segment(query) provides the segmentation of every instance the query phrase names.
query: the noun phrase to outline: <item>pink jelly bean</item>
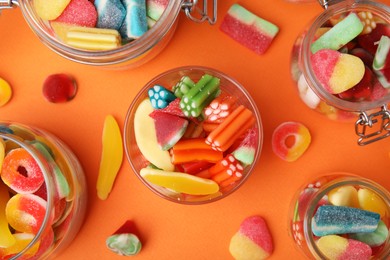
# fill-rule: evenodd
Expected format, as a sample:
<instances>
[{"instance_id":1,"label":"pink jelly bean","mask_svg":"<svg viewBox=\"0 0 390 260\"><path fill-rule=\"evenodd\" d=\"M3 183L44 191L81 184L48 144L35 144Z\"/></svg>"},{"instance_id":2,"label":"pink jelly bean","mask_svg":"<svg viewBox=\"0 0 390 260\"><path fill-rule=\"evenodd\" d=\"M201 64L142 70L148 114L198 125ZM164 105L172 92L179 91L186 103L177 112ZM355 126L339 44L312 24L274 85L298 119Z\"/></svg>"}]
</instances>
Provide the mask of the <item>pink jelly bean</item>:
<instances>
[{"instance_id":1,"label":"pink jelly bean","mask_svg":"<svg viewBox=\"0 0 390 260\"><path fill-rule=\"evenodd\" d=\"M88 27L95 27L97 22L97 12L95 6L90 1L86 0L72 0L65 9L62 13L55 21L70 24Z\"/></svg>"},{"instance_id":2,"label":"pink jelly bean","mask_svg":"<svg viewBox=\"0 0 390 260\"><path fill-rule=\"evenodd\" d=\"M50 102L55 103L61 103L69 101L73 99L76 94L77 90L77 84L73 78L65 74L54 74L47 77L43 84L43 94L46 99Z\"/></svg>"}]
</instances>

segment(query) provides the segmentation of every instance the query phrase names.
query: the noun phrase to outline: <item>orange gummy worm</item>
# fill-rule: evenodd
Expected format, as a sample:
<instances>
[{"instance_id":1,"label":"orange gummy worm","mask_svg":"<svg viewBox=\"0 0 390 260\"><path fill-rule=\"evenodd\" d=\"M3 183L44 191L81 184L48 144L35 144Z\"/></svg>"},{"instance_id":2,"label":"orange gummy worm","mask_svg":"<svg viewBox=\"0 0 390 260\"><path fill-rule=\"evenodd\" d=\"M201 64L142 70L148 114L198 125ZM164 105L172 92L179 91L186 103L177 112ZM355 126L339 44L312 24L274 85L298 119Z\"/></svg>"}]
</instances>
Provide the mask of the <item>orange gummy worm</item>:
<instances>
[{"instance_id":1,"label":"orange gummy worm","mask_svg":"<svg viewBox=\"0 0 390 260\"><path fill-rule=\"evenodd\" d=\"M206 142L211 145L216 150L224 151L228 149L240 135L246 131L250 127L256 122L251 111L242 105L240 105L214 130L207 136Z\"/></svg>"},{"instance_id":2,"label":"orange gummy worm","mask_svg":"<svg viewBox=\"0 0 390 260\"><path fill-rule=\"evenodd\" d=\"M206 143L204 138L193 138L191 139L184 139L177 142L172 148L174 150L179 150L206 149L210 149L210 146Z\"/></svg>"},{"instance_id":3,"label":"orange gummy worm","mask_svg":"<svg viewBox=\"0 0 390 260\"><path fill-rule=\"evenodd\" d=\"M173 164L177 164L194 161L200 161L202 160L214 163L222 159L224 154L220 151L213 150L211 146L206 143L204 138L195 138L193 139L189 139L181 140L175 144L171 150L172 162Z\"/></svg>"}]
</instances>

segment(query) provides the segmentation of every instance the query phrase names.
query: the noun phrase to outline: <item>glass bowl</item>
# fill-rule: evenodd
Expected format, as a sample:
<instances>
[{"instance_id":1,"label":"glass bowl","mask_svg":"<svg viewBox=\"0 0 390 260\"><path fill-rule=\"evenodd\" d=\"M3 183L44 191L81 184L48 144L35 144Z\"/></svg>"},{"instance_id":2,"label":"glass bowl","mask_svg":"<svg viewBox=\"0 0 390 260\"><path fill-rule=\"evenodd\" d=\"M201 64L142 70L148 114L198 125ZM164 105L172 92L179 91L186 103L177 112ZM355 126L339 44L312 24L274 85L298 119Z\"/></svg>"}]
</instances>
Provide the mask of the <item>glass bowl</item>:
<instances>
[{"instance_id":1,"label":"glass bowl","mask_svg":"<svg viewBox=\"0 0 390 260\"><path fill-rule=\"evenodd\" d=\"M126 117L124 129L124 144L127 158L134 172L144 185L159 196L170 201L182 204L201 204L213 202L223 198L232 193L243 185L255 168L255 166L259 159L261 152L263 140L263 129L260 114L254 100L244 87L235 80L223 73L210 68L198 66L186 66L172 69L155 77L144 86L135 97L128 110ZM164 187L150 183L140 175L141 170L151 164L145 158L141 152L137 144L134 126L134 120L137 109L142 102L148 98L148 90L152 88L156 85L160 85L170 90L186 75L194 82L198 82L205 73L220 79L220 93L236 97L236 106L243 105L247 110L251 111L254 119L254 123L251 128L255 133L257 137L254 146L253 162L249 165L243 167L242 177L232 184L218 188L219 190L210 194L190 194L176 191L170 187ZM174 172L180 172L179 165L175 164ZM225 158L230 151L228 150L221 155ZM194 175L209 178L205 175L200 175L198 173ZM170 149L170 155L172 155L172 149ZM208 171L207 169L202 171L203 173ZM206 137L209 133L204 133Z\"/></svg>"}]
</instances>

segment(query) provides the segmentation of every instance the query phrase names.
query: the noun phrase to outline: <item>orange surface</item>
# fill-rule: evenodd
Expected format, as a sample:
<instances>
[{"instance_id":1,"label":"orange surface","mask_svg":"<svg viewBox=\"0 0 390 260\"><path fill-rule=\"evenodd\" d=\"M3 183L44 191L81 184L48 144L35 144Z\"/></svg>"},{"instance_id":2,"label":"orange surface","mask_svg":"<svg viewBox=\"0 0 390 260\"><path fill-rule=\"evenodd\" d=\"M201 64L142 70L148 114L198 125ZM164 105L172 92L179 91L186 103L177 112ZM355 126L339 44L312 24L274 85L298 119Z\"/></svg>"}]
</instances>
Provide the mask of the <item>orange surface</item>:
<instances>
[{"instance_id":1,"label":"orange surface","mask_svg":"<svg viewBox=\"0 0 390 260\"><path fill-rule=\"evenodd\" d=\"M298 5L281 0L239 0L243 6L280 27L280 32L267 53L259 56L238 44L219 31L218 27L228 8L237 0L222 0L218 8L219 20L215 26L191 22L181 13L180 22L174 37L167 48L152 61L140 68L128 71L110 71L78 64L64 59L45 47L26 25L19 8L3 11L0 16L0 76L10 82L13 88L13 99L5 106L0 108L0 118L37 126L52 132L68 144L79 158L85 170L88 183L89 202L85 223L75 240L57 259L124 259L110 252L105 246L105 239L127 220L133 220L142 235L143 249L136 259L232 259L228 251L229 241L245 217L256 214L263 216L266 220L273 236L275 249L270 259L299 259L303 258L288 235L287 214L291 199L297 188L309 178L335 171L346 171L368 177L390 190L389 165L390 138L364 147L357 146L354 125L331 121L309 109L300 101L289 74L289 61L290 51L296 37L311 20L323 10L315 3ZM225 199L211 204L196 206L185 206L162 200L146 188L133 173L128 162L124 160L113 190L106 202L99 200L96 194L96 184L101 152L101 134L106 114L113 114L122 128L127 109L136 92L153 77L169 69L184 65L205 65L229 74L247 88L257 103L264 123L264 142L262 154L255 171L242 188ZM272 153L271 138L273 130L281 123L289 120L302 122L310 129L312 136L311 146L301 158L292 163L284 162ZM43 80L52 73L70 73L76 78L79 88L77 95L70 103L54 104L45 101L41 93Z\"/></svg>"}]
</instances>

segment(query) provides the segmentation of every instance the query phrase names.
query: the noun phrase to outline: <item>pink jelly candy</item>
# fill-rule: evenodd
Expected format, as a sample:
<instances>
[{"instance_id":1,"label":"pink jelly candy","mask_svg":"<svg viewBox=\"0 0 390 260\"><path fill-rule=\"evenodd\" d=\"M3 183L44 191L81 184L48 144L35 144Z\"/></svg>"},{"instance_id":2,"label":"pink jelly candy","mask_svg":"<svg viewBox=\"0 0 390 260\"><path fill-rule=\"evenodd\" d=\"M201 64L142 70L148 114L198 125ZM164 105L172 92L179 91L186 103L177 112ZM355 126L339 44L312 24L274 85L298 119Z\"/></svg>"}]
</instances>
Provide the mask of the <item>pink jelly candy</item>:
<instances>
[{"instance_id":1,"label":"pink jelly candy","mask_svg":"<svg viewBox=\"0 0 390 260\"><path fill-rule=\"evenodd\" d=\"M77 90L77 84L73 78L65 74L54 74L47 77L43 84L43 94L46 99L50 102L55 103L61 103L69 101L73 99L76 94Z\"/></svg>"},{"instance_id":2,"label":"pink jelly candy","mask_svg":"<svg viewBox=\"0 0 390 260\"><path fill-rule=\"evenodd\" d=\"M238 4L235 4L230 7L227 14L224 18L221 24L220 29L229 36L241 44L252 50L258 54L263 54L269 47L274 38L277 34L279 30L277 26L257 16L249 11Z\"/></svg>"},{"instance_id":3,"label":"pink jelly candy","mask_svg":"<svg viewBox=\"0 0 390 260\"><path fill-rule=\"evenodd\" d=\"M316 244L323 255L330 259L344 260L351 259L367 260L371 258L372 251L371 247L366 244L362 242L351 239L349 239L336 235L327 235L329 236L324 236L319 239Z\"/></svg>"},{"instance_id":4,"label":"pink jelly candy","mask_svg":"<svg viewBox=\"0 0 390 260\"><path fill-rule=\"evenodd\" d=\"M97 22L97 12L94 5L88 0L72 0L65 9L62 13L55 21L70 24L88 27L95 27Z\"/></svg>"}]
</instances>

